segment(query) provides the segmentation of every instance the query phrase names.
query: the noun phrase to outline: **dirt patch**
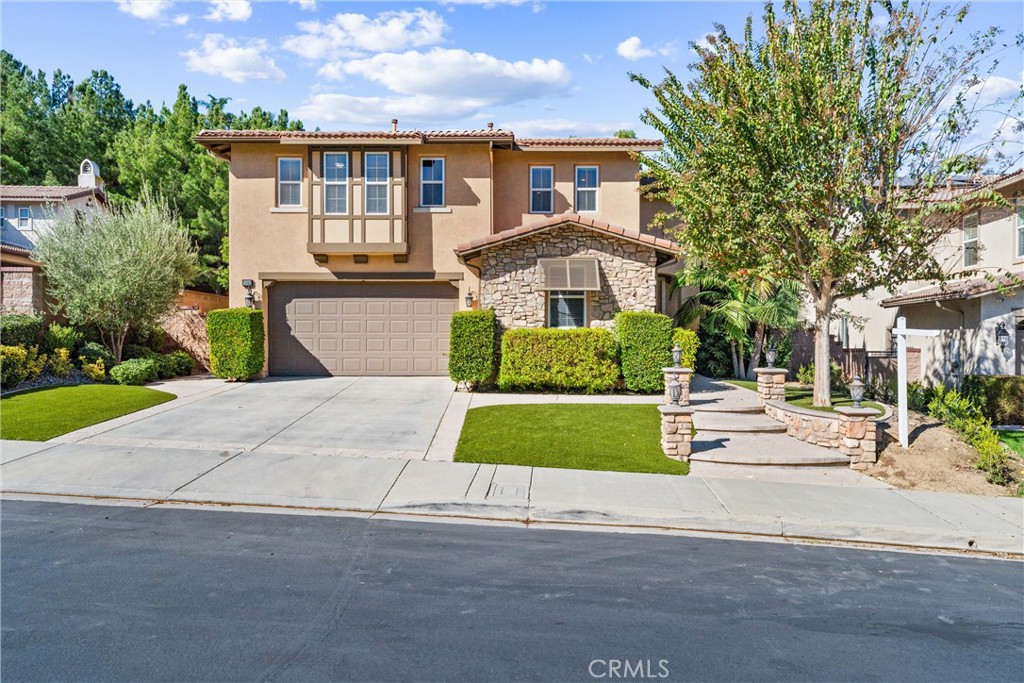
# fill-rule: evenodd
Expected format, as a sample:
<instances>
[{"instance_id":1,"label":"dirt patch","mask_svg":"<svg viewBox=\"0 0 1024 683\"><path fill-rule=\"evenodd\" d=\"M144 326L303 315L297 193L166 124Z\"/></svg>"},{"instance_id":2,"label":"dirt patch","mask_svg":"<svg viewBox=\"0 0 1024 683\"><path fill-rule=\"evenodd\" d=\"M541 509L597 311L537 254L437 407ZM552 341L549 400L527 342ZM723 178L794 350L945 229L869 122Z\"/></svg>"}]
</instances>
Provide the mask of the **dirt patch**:
<instances>
[{"instance_id":1,"label":"dirt patch","mask_svg":"<svg viewBox=\"0 0 1024 683\"><path fill-rule=\"evenodd\" d=\"M910 445L908 449L901 448L898 441L898 423L895 415L887 423L880 423L878 427L883 427L883 447L877 463L864 472L898 488L994 496L1013 496L1016 488L995 485L988 482L985 474L972 466L977 454L972 447L963 442L958 434L934 419L912 411L909 415Z\"/></svg>"}]
</instances>

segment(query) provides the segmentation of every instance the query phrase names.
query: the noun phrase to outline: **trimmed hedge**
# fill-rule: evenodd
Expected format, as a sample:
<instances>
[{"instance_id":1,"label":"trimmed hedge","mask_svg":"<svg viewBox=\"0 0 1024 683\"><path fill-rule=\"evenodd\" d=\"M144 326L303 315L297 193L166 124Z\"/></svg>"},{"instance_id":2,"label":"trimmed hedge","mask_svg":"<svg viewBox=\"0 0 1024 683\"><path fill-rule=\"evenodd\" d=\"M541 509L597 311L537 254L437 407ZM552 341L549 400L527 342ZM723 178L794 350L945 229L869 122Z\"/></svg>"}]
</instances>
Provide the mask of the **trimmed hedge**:
<instances>
[{"instance_id":1,"label":"trimmed hedge","mask_svg":"<svg viewBox=\"0 0 1024 683\"><path fill-rule=\"evenodd\" d=\"M27 351L23 346L5 345L0 345L0 386L7 389L13 388L25 380L28 374L27 363Z\"/></svg>"},{"instance_id":2,"label":"trimmed hedge","mask_svg":"<svg viewBox=\"0 0 1024 683\"><path fill-rule=\"evenodd\" d=\"M609 391L615 387L619 376L616 340L609 330L597 328L561 329L511 329L503 335L501 347L501 362L497 386L503 390L543 390L597 392Z\"/></svg>"},{"instance_id":3,"label":"trimmed hedge","mask_svg":"<svg viewBox=\"0 0 1024 683\"><path fill-rule=\"evenodd\" d=\"M450 338L448 368L450 378L457 382L465 382L475 386L492 382L495 373L497 324L494 311L489 309L476 311L460 311L453 313L450 325Z\"/></svg>"},{"instance_id":4,"label":"trimmed hedge","mask_svg":"<svg viewBox=\"0 0 1024 683\"><path fill-rule=\"evenodd\" d=\"M210 348L211 371L218 377L229 379L246 381L258 375L262 370L264 363L264 346L265 340L263 320L263 314L261 310L240 307L210 311L207 316L207 329Z\"/></svg>"},{"instance_id":5,"label":"trimmed hedge","mask_svg":"<svg viewBox=\"0 0 1024 683\"><path fill-rule=\"evenodd\" d=\"M636 392L660 392L665 388L662 369L672 364L671 348L673 335L672 328L673 320L667 316L652 312L621 312L615 315L615 332L620 348L622 374L626 388Z\"/></svg>"},{"instance_id":6,"label":"trimmed hedge","mask_svg":"<svg viewBox=\"0 0 1024 683\"><path fill-rule=\"evenodd\" d=\"M974 400L981 408L984 414L994 425L1024 425L1024 376L997 376L969 375L964 379L963 393Z\"/></svg>"},{"instance_id":7,"label":"trimmed hedge","mask_svg":"<svg viewBox=\"0 0 1024 683\"><path fill-rule=\"evenodd\" d=\"M110 369L109 376L114 382L124 385L139 385L158 379L158 371L157 362L152 358L138 358L127 360Z\"/></svg>"},{"instance_id":8,"label":"trimmed hedge","mask_svg":"<svg viewBox=\"0 0 1024 683\"><path fill-rule=\"evenodd\" d=\"M27 347L39 344L42 332L42 321L40 317L24 314L0 315L0 343L9 346L15 346L19 345Z\"/></svg>"},{"instance_id":9,"label":"trimmed hedge","mask_svg":"<svg viewBox=\"0 0 1024 683\"><path fill-rule=\"evenodd\" d=\"M684 328L674 328L672 335L672 345L679 344L682 350L681 362L681 366L686 368L695 369L697 353L700 347L700 341L696 331Z\"/></svg>"}]
</instances>

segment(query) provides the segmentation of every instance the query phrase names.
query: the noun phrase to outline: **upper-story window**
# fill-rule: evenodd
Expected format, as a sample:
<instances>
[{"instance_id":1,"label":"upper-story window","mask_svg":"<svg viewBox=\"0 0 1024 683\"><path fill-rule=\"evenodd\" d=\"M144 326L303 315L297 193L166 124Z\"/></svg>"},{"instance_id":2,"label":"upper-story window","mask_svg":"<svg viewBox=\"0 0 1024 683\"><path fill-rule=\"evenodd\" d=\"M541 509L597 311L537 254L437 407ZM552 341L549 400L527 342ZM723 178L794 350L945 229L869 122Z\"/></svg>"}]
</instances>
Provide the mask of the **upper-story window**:
<instances>
[{"instance_id":1,"label":"upper-story window","mask_svg":"<svg viewBox=\"0 0 1024 683\"><path fill-rule=\"evenodd\" d=\"M365 176L366 214L388 214L389 174L389 162L390 154L386 152L366 152L365 157Z\"/></svg>"},{"instance_id":2,"label":"upper-story window","mask_svg":"<svg viewBox=\"0 0 1024 683\"><path fill-rule=\"evenodd\" d=\"M301 189L302 177L302 159L298 157L279 157L278 162L278 207L297 207L302 205L302 193Z\"/></svg>"},{"instance_id":3,"label":"upper-story window","mask_svg":"<svg viewBox=\"0 0 1024 683\"><path fill-rule=\"evenodd\" d=\"M324 202L324 214L346 214L348 210L347 200L348 196L349 156L347 152L340 153L325 153L323 158Z\"/></svg>"},{"instance_id":4,"label":"upper-story window","mask_svg":"<svg viewBox=\"0 0 1024 683\"><path fill-rule=\"evenodd\" d=\"M1024 199L1017 199L1015 204L1016 236L1016 254L1017 258L1024 258Z\"/></svg>"},{"instance_id":5,"label":"upper-story window","mask_svg":"<svg viewBox=\"0 0 1024 683\"><path fill-rule=\"evenodd\" d=\"M596 212L598 206L597 202L598 198L599 171L597 166L577 166L575 182L575 211L580 212Z\"/></svg>"},{"instance_id":6,"label":"upper-story window","mask_svg":"<svg viewBox=\"0 0 1024 683\"><path fill-rule=\"evenodd\" d=\"M444 158L423 158L421 162L421 186L420 207L445 207L444 166Z\"/></svg>"},{"instance_id":7,"label":"upper-story window","mask_svg":"<svg viewBox=\"0 0 1024 683\"><path fill-rule=\"evenodd\" d=\"M1 226L5 225L6 221L6 208L1 206L0 207L0 226Z\"/></svg>"},{"instance_id":8,"label":"upper-story window","mask_svg":"<svg viewBox=\"0 0 1024 683\"><path fill-rule=\"evenodd\" d=\"M962 217L963 267L972 267L978 265L979 235L979 212L974 211Z\"/></svg>"},{"instance_id":9,"label":"upper-story window","mask_svg":"<svg viewBox=\"0 0 1024 683\"><path fill-rule=\"evenodd\" d=\"M22 207L18 209L18 222L17 227L20 229L28 229L30 225L31 216L29 208Z\"/></svg>"},{"instance_id":10,"label":"upper-story window","mask_svg":"<svg viewBox=\"0 0 1024 683\"><path fill-rule=\"evenodd\" d=\"M530 170L530 213L553 214L553 167L547 166L532 166Z\"/></svg>"}]
</instances>

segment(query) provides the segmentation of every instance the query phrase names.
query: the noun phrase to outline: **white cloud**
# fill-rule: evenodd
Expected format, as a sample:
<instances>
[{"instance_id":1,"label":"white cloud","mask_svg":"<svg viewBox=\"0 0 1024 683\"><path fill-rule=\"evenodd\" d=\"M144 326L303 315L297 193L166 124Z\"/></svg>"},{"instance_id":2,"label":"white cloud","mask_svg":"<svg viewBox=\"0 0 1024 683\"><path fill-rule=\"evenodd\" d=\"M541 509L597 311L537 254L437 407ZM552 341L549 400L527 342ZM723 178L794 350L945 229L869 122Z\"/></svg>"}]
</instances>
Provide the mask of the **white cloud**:
<instances>
[{"instance_id":1,"label":"white cloud","mask_svg":"<svg viewBox=\"0 0 1024 683\"><path fill-rule=\"evenodd\" d=\"M592 55L588 53L582 54L582 59L586 62L590 64L594 64L602 59L602 55Z\"/></svg>"},{"instance_id":2,"label":"white cloud","mask_svg":"<svg viewBox=\"0 0 1024 683\"><path fill-rule=\"evenodd\" d=\"M185 14L175 16L172 20L172 24L173 23L180 26L185 25L190 21L190 15Z\"/></svg>"},{"instance_id":3,"label":"white cloud","mask_svg":"<svg viewBox=\"0 0 1024 683\"><path fill-rule=\"evenodd\" d=\"M203 17L208 20L217 22L224 21L232 21L243 22L249 19L252 14L252 6L250 0L211 0L210 5L210 12Z\"/></svg>"},{"instance_id":4,"label":"white cloud","mask_svg":"<svg viewBox=\"0 0 1024 683\"><path fill-rule=\"evenodd\" d=\"M550 118L546 119L534 119L502 122L501 128L514 131L517 136L526 137L567 137L571 136L586 137L603 137L610 136L618 130L635 128L637 124L625 122L611 123L577 121L561 118Z\"/></svg>"},{"instance_id":5,"label":"white cloud","mask_svg":"<svg viewBox=\"0 0 1024 683\"><path fill-rule=\"evenodd\" d=\"M317 4L316 0L288 0L289 4L295 4L299 5L300 9L306 11L317 11Z\"/></svg>"},{"instance_id":6,"label":"white cloud","mask_svg":"<svg viewBox=\"0 0 1024 683\"><path fill-rule=\"evenodd\" d=\"M668 56L675 54L676 50L674 44L670 43L659 45L652 48L647 48L642 45L641 39L637 36L631 36L618 44L616 51L620 56L630 61L634 61L655 56L655 55Z\"/></svg>"},{"instance_id":7,"label":"white cloud","mask_svg":"<svg viewBox=\"0 0 1024 683\"><path fill-rule=\"evenodd\" d=\"M436 48L428 52L384 53L366 59L332 63L321 69L321 76L356 75L385 86L392 94L375 97L362 97L339 93L318 93L311 96L296 112L297 116L306 120L363 125L380 125L395 117L425 124L459 120L479 113L487 108L538 98L565 94L571 83L571 72L558 60L504 61L487 54Z\"/></svg>"},{"instance_id":8,"label":"white cloud","mask_svg":"<svg viewBox=\"0 0 1024 683\"><path fill-rule=\"evenodd\" d=\"M349 13L338 14L329 21L304 21L297 24L301 34L287 37L282 44L285 49L308 59L335 59L368 53L394 51L440 43L448 27L441 16L432 11L422 9L382 12L372 19L366 15Z\"/></svg>"},{"instance_id":9,"label":"white cloud","mask_svg":"<svg viewBox=\"0 0 1024 683\"><path fill-rule=\"evenodd\" d=\"M966 91L966 96L969 102L977 98L977 106L985 106L1005 97L1015 95L1021 92L1024 73L1022 79L1016 80L1002 76L992 75Z\"/></svg>"},{"instance_id":10,"label":"white cloud","mask_svg":"<svg viewBox=\"0 0 1024 683\"><path fill-rule=\"evenodd\" d=\"M223 77L237 83L244 83L251 80L282 80L285 76L284 72L278 68L274 60L266 55L268 47L267 41L260 39L249 40L244 45L234 38L230 38L220 34L207 34L202 41L202 50L193 49L181 54L186 58L186 69Z\"/></svg>"},{"instance_id":11,"label":"white cloud","mask_svg":"<svg viewBox=\"0 0 1024 683\"><path fill-rule=\"evenodd\" d=\"M441 0L441 4L450 5L477 5L487 9L492 9L499 6L517 6L530 5L533 13L538 13L544 9L543 3L538 0Z\"/></svg>"},{"instance_id":12,"label":"white cloud","mask_svg":"<svg viewBox=\"0 0 1024 683\"><path fill-rule=\"evenodd\" d=\"M149 20L160 18L164 11L170 8L174 4L169 0L118 0L117 4L120 11L130 14L135 17L140 19Z\"/></svg>"},{"instance_id":13,"label":"white cloud","mask_svg":"<svg viewBox=\"0 0 1024 683\"><path fill-rule=\"evenodd\" d=\"M715 33L704 33L700 39L693 42L690 51L694 54L698 54L695 48L700 47L706 50L710 50L712 47L710 39L716 35Z\"/></svg>"}]
</instances>

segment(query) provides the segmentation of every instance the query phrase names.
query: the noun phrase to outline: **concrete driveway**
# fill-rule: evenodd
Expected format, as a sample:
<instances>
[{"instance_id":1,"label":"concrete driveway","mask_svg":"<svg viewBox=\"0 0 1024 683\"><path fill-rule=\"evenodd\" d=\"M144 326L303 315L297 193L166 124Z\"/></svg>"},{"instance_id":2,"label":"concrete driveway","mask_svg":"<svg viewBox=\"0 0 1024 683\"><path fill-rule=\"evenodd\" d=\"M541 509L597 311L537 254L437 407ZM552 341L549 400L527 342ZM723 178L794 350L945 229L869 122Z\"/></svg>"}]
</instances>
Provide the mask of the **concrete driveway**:
<instances>
[{"instance_id":1,"label":"concrete driveway","mask_svg":"<svg viewBox=\"0 0 1024 683\"><path fill-rule=\"evenodd\" d=\"M126 423L67 435L59 440L91 444L217 450L236 450L272 453L423 459L430 449L454 394L454 383L442 377L329 377L325 378L274 378L250 383L216 384L212 390L189 396L139 414Z\"/></svg>"}]
</instances>

